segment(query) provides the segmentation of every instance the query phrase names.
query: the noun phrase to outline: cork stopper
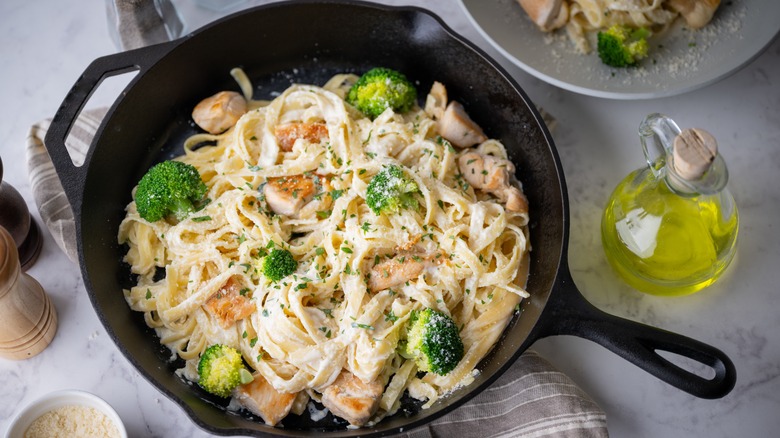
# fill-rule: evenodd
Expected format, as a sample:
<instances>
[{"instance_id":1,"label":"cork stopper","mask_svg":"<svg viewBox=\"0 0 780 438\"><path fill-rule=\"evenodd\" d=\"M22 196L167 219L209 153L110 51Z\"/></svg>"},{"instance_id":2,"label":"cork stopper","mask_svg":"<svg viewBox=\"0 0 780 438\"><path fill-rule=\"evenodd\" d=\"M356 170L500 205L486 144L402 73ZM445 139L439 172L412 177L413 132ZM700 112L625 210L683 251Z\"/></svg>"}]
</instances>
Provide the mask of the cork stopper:
<instances>
[{"instance_id":1,"label":"cork stopper","mask_svg":"<svg viewBox=\"0 0 780 438\"><path fill-rule=\"evenodd\" d=\"M673 157L674 169L680 177L688 181L698 180L710 168L718 154L717 149L717 142L713 136L705 130L697 128L690 128L684 130L674 138L673 145Z\"/></svg>"},{"instance_id":2,"label":"cork stopper","mask_svg":"<svg viewBox=\"0 0 780 438\"><path fill-rule=\"evenodd\" d=\"M55 309L41 285L33 278L21 270L15 242L7 230L0 225L0 357L17 360L32 357L44 350L51 342L57 330L57 318Z\"/></svg>"}]
</instances>

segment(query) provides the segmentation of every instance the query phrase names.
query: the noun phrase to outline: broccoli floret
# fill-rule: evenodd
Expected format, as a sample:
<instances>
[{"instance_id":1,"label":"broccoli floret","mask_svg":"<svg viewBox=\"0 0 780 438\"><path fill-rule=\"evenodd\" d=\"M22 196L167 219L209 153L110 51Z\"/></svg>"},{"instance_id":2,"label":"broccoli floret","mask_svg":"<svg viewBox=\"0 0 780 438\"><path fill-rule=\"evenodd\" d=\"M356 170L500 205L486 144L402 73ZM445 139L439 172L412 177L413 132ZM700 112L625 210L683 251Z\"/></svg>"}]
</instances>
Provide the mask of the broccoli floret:
<instances>
[{"instance_id":1,"label":"broccoli floret","mask_svg":"<svg viewBox=\"0 0 780 438\"><path fill-rule=\"evenodd\" d=\"M297 269L297 262L290 251L284 249L274 248L268 255L263 258L262 263L262 273L268 278L273 281L278 281L291 274Z\"/></svg>"},{"instance_id":2,"label":"broccoli floret","mask_svg":"<svg viewBox=\"0 0 780 438\"><path fill-rule=\"evenodd\" d=\"M417 94L414 86L402 73L386 68L378 67L370 70L361 76L358 80L350 89L346 97L346 101L357 108L361 112L373 119L380 115L388 108L400 113L410 110L416 102Z\"/></svg>"},{"instance_id":3,"label":"broccoli floret","mask_svg":"<svg viewBox=\"0 0 780 438\"><path fill-rule=\"evenodd\" d=\"M639 60L647 57L648 51L648 46L647 39L651 33L645 28L632 29L625 26L617 25L613 25L605 31L599 32L597 36L598 40L598 53L600 58L604 64L614 67L624 67L636 65Z\"/></svg>"},{"instance_id":4,"label":"broccoli floret","mask_svg":"<svg viewBox=\"0 0 780 438\"><path fill-rule=\"evenodd\" d=\"M205 390L210 393L223 397L228 397L234 388L241 384L250 383L253 379L251 373L245 368L241 354L234 348L218 344L216 344L207 348L202 355L198 364L198 371L199 377L198 384Z\"/></svg>"},{"instance_id":5,"label":"broccoli floret","mask_svg":"<svg viewBox=\"0 0 780 438\"><path fill-rule=\"evenodd\" d=\"M389 165L384 167L381 171L374 176L367 186L366 202L369 207L375 214L388 213L394 213L398 211L402 208L418 208L418 202L414 195L419 189L416 183L397 165Z\"/></svg>"},{"instance_id":6,"label":"broccoli floret","mask_svg":"<svg viewBox=\"0 0 780 438\"><path fill-rule=\"evenodd\" d=\"M207 188L198 171L194 166L178 161L164 161L152 167L140 180L135 195L136 207L141 217L150 222L154 222L164 218L182 220L202 206L203 198L207 192Z\"/></svg>"},{"instance_id":7,"label":"broccoli floret","mask_svg":"<svg viewBox=\"0 0 780 438\"><path fill-rule=\"evenodd\" d=\"M427 308L421 311L413 310L406 331L406 343L401 345L401 352L404 357L414 359L420 371L431 372L440 375L446 375L455 368L464 355L464 346L459 335L459 331L453 320L446 314Z\"/></svg>"}]
</instances>

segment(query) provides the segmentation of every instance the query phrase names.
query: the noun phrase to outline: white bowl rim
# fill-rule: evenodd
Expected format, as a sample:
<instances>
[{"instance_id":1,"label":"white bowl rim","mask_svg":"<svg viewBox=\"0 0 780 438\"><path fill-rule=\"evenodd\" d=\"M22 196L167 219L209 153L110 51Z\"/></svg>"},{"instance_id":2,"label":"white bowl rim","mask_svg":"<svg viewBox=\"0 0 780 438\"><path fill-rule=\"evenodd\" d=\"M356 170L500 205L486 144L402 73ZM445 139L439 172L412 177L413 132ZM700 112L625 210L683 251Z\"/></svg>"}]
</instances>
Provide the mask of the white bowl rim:
<instances>
[{"instance_id":1,"label":"white bowl rim","mask_svg":"<svg viewBox=\"0 0 780 438\"><path fill-rule=\"evenodd\" d=\"M23 438L24 433L35 420L45 413L63 406L74 405L85 406L94 408L104 413L112 422L116 426L121 438L127 438L127 433L121 418L110 404L96 395L82 390L66 389L48 393L31 402L27 405L15 416L8 429L6 436L8 438Z\"/></svg>"}]
</instances>

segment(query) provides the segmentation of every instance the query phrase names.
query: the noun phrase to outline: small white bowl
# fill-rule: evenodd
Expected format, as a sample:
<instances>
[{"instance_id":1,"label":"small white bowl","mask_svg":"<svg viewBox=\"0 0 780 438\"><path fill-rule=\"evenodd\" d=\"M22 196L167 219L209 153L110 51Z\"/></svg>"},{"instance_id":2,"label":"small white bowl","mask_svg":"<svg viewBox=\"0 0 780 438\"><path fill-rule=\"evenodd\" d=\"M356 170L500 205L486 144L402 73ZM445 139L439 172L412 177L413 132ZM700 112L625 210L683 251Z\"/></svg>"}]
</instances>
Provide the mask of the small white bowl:
<instances>
[{"instance_id":1,"label":"small white bowl","mask_svg":"<svg viewBox=\"0 0 780 438\"><path fill-rule=\"evenodd\" d=\"M47 412L62 407L71 405L84 406L94 408L103 413L109 418L116 427L121 438L127 438L127 432L121 419L115 410L104 400L88 392L77 390L63 390L50 393L32 402L19 412L11 423L6 436L8 438L23 438L25 432L35 420Z\"/></svg>"}]
</instances>

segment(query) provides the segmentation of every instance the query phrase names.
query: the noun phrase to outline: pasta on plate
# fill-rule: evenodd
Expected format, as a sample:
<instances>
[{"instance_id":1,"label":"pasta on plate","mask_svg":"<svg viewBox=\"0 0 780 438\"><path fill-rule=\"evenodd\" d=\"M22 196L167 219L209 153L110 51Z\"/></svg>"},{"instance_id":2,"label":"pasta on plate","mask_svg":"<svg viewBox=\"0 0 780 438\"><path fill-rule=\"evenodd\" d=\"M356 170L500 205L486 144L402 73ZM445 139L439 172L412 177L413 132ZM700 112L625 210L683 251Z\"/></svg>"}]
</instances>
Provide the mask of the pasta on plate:
<instances>
[{"instance_id":1,"label":"pasta on plate","mask_svg":"<svg viewBox=\"0 0 780 438\"><path fill-rule=\"evenodd\" d=\"M606 29L614 25L620 25L632 28L646 28L656 33L664 31L679 17L683 18L688 26L694 29L702 27L708 23L720 4L720 0L518 0L519 3L540 29L547 32L564 27L568 36L580 52L588 54L591 50L591 43L588 38L589 33Z\"/></svg>"},{"instance_id":2,"label":"pasta on plate","mask_svg":"<svg viewBox=\"0 0 780 438\"><path fill-rule=\"evenodd\" d=\"M587 53L591 50L587 37L588 32L606 29L615 24L628 26L634 28L646 27L659 31L666 28L678 17L678 13L671 9L661 0L620 0L616 1L594 0L572 0L570 4L570 16L566 28L567 33L580 52Z\"/></svg>"},{"instance_id":3,"label":"pasta on plate","mask_svg":"<svg viewBox=\"0 0 780 438\"><path fill-rule=\"evenodd\" d=\"M424 108L417 106L402 114L388 109L372 121L344 101L356 75L339 74L322 86L294 84L271 101L252 101L252 86L241 70L231 72L242 87L247 109L223 134L195 134L184 143L185 154L175 159L196 167L208 189L208 204L182 221L147 221L139 216L135 201L129 203L117 239L129 248L125 258L138 282L123 294L133 311L143 312L146 324L156 330L161 342L186 363L179 373L188 380L198 381L198 359L210 345L221 344L236 348L255 377L275 397L287 397L284 412L272 414L251 403L251 389L238 387L233 401L274 425L289 412L302 413L310 400L322 401L329 388L379 388L357 396L370 399L362 418L340 415L356 426L373 423L396 412L404 392L430 405L448 392L473 380L476 366L497 341L524 297L529 250L527 205L502 143L485 138L456 102L447 105L445 86L436 82ZM454 369L445 375L419 374L415 362L402 357L397 348L413 310L429 308L450 316L459 329L465 353ZM372 178L387 166L398 166L417 184L417 207L377 215L366 203L366 190ZM276 282L264 277L258 267L273 247L287 249L298 262L294 273ZM456 146L440 133L453 129L448 118L476 129L477 141L468 147Z\"/></svg>"}]
</instances>

